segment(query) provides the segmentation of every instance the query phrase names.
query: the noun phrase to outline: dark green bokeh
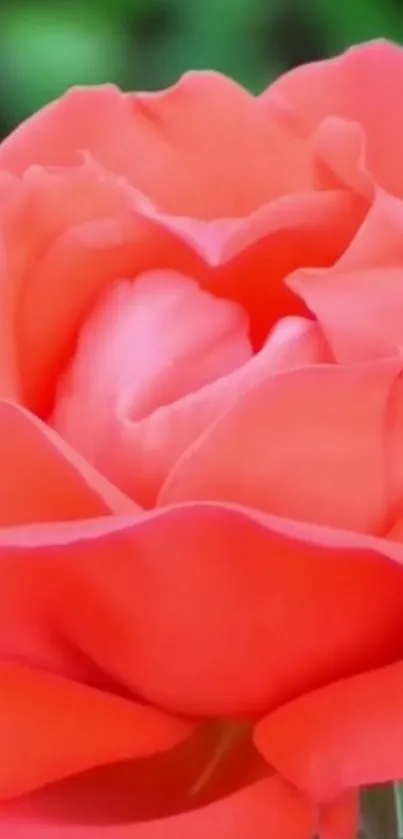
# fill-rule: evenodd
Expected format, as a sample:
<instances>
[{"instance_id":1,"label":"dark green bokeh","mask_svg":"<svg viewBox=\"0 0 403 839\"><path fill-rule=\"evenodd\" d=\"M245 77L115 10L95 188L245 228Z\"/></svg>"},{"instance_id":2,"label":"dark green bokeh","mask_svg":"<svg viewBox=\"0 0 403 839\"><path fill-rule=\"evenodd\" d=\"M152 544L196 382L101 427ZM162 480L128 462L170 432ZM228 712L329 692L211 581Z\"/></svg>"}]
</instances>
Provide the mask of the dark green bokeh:
<instances>
[{"instance_id":1,"label":"dark green bokeh","mask_svg":"<svg viewBox=\"0 0 403 839\"><path fill-rule=\"evenodd\" d=\"M226 72L253 90L260 90L278 73L303 61L319 58L339 51L354 42L382 35L403 41L403 0L338 0L334 3L323 0L81 0L67 4L42 0L3 0L0 11L0 129L3 134L23 118L73 84L89 84L112 80L127 89L151 89L169 85L187 68L214 68Z\"/></svg>"}]
</instances>

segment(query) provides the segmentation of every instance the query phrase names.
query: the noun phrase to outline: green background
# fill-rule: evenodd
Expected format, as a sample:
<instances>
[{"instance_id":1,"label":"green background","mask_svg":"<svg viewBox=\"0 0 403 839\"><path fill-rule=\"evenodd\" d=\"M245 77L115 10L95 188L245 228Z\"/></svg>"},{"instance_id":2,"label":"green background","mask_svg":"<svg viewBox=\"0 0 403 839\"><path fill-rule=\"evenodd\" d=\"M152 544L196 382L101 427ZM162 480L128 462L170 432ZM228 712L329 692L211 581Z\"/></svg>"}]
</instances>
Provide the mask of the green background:
<instances>
[{"instance_id":1,"label":"green background","mask_svg":"<svg viewBox=\"0 0 403 839\"><path fill-rule=\"evenodd\" d=\"M0 132L4 135L19 121L76 82L84 84L113 80L125 89L152 89L169 85L187 68L215 68L230 74L255 91L262 89L275 75L296 64L336 53L352 43L381 35L403 42L403 0L87 0L50 3L46 0L2 0L0 7Z\"/></svg>"}]
</instances>

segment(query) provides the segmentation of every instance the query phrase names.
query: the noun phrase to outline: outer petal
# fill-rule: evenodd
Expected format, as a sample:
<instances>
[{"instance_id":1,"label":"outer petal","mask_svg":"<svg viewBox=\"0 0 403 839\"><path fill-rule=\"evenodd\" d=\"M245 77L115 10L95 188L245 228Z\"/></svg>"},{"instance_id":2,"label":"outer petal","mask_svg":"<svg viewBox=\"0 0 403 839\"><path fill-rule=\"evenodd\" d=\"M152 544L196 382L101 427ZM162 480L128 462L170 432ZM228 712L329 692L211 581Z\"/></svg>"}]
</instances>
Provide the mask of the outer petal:
<instances>
[{"instance_id":1,"label":"outer petal","mask_svg":"<svg viewBox=\"0 0 403 839\"><path fill-rule=\"evenodd\" d=\"M34 162L44 165L69 165L76 163L80 151L87 150L107 169L126 178L167 212L206 218L225 216L243 216L275 196L310 188L312 171L309 146L280 125L253 96L230 80L215 73L187 73L175 86L159 93L125 95L113 87L74 89L23 125L0 147L0 167L19 174Z\"/></svg>"},{"instance_id":2,"label":"outer petal","mask_svg":"<svg viewBox=\"0 0 403 839\"><path fill-rule=\"evenodd\" d=\"M401 710L403 699L403 662L399 661L385 668L368 672L334 683L307 695L275 712L258 725L255 735L255 742L269 762L300 788L319 799L328 799L347 789L394 780L403 776L403 727Z\"/></svg>"},{"instance_id":3,"label":"outer petal","mask_svg":"<svg viewBox=\"0 0 403 839\"><path fill-rule=\"evenodd\" d=\"M134 512L136 508L130 500L122 494L44 424L26 411L14 404L0 400L0 525L6 526L44 521L65 521L106 515L112 512Z\"/></svg>"},{"instance_id":4,"label":"outer petal","mask_svg":"<svg viewBox=\"0 0 403 839\"><path fill-rule=\"evenodd\" d=\"M357 235L339 261L325 273L321 271L307 270L296 272L287 281L287 285L300 296L317 318L337 360L342 364L395 355L400 352L403 345L403 288L401 280L403 260L403 202L378 189L374 204Z\"/></svg>"},{"instance_id":5,"label":"outer petal","mask_svg":"<svg viewBox=\"0 0 403 839\"><path fill-rule=\"evenodd\" d=\"M187 811L199 809L255 783L273 774L249 738L243 742L239 740L233 753L227 753L222 761L215 765L211 777L205 778L222 736L223 724L213 720L210 724L192 725L183 723L183 736L162 749L142 753L133 751L134 758L90 766L87 770L58 779L13 800L9 805L14 815L28 820L38 818L45 822L66 825L95 825L128 824L165 819ZM146 717L143 736L150 739L151 722ZM52 752L51 743L48 749L56 764L59 755L57 748ZM170 733L169 724L171 718L167 717L167 732ZM176 720L172 718L173 730ZM3 810L8 806L4 803Z\"/></svg>"},{"instance_id":6,"label":"outer petal","mask_svg":"<svg viewBox=\"0 0 403 839\"><path fill-rule=\"evenodd\" d=\"M403 52L400 47L380 40L352 48L337 58L300 67L283 76L263 96L271 112L276 106L287 127L299 134L310 133L327 115L336 115L359 123L364 128L367 150L367 163L379 183L394 194L403 195L403 179L400 162L403 137L403 123L400 111L395 105L403 97Z\"/></svg>"},{"instance_id":7,"label":"outer petal","mask_svg":"<svg viewBox=\"0 0 403 839\"><path fill-rule=\"evenodd\" d=\"M401 563L402 547L385 541L252 514L245 510L206 503L156 512L135 521L123 520L11 529L0 535L0 643L3 654L68 674L92 672L95 667L114 683L159 705L195 715L245 715L255 711L265 711L305 691L338 678L387 663L403 654L403 572L401 566L385 559L389 554Z\"/></svg>"},{"instance_id":8,"label":"outer petal","mask_svg":"<svg viewBox=\"0 0 403 839\"><path fill-rule=\"evenodd\" d=\"M89 150L98 159L103 160L111 167L121 159L124 168L125 162L132 157L131 110L130 99L121 94L112 84L93 89L76 88L26 121L0 145L0 167L16 174L20 175L33 164L56 166L72 166L78 163L83 150Z\"/></svg>"},{"instance_id":9,"label":"outer petal","mask_svg":"<svg viewBox=\"0 0 403 839\"><path fill-rule=\"evenodd\" d=\"M278 515L367 532L382 533L388 520L389 491L386 482L386 438L390 396L401 364L383 363L374 366L343 368L334 366L310 367L289 372L280 376L269 376L252 388L184 454L162 488L158 503L167 504L193 499L212 499L240 503ZM399 457L397 445L390 457Z\"/></svg>"},{"instance_id":10,"label":"outer petal","mask_svg":"<svg viewBox=\"0 0 403 839\"><path fill-rule=\"evenodd\" d=\"M214 839L242 839L276 837L280 839L311 839L315 825L314 808L306 800L276 777L271 777L203 808L184 813L176 817L143 823L102 826L88 826L55 824L51 825L40 821L24 821L4 813L0 825L8 839L205 839L206 835Z\"/></svg>"},{"instance_id":11,"label":"outer petal","mask_svg":"<svg viewBox=\"0 0 403 839\"><path fill-rule=\"evenodd\" d=\"M80 684L47 674L38 670L2 662L0 666L0 723L3 758L0 769L0 799L17 796L49 782L109 761L150 755L157 751L170 748L191 733L193 727L188 723L168 716L156 710Z\"/></svg>"}]
</instances>

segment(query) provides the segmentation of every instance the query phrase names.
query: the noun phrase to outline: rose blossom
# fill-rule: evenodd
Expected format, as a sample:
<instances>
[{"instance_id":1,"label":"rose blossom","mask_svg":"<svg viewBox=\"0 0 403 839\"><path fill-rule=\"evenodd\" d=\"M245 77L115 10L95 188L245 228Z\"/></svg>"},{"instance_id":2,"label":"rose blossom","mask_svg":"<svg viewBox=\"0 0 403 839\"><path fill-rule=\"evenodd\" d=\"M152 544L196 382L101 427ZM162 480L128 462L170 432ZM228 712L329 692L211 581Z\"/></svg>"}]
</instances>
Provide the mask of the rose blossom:
<instances>
[{"instance_id":1,"label":"rose blossom","mask_svg":"<svg viewBox=\"0 0 403 839\"><path fill-rule=\"evenodd\" d=\"M161 94L124 94L113 87L75 89L26 122L0 146L1 283L0 288L0 696L0 834L7 839L301 839L353 839L356 828L356 791L361 785L396 779L403 773L403 551L401 546L403 505L403 192L402 143L403 51L381 41L356 48L338 58L297 68L255 98L231 81L214 73L190 73Z\"/></svg>"}]
</instances>

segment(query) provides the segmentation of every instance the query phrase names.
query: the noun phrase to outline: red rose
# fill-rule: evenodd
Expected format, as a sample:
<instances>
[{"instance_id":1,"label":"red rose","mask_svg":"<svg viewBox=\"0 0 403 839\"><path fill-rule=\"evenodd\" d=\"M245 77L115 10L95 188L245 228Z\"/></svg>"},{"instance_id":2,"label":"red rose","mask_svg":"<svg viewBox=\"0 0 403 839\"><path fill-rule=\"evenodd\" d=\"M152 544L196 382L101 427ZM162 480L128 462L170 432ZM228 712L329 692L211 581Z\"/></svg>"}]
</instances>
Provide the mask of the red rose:
<instances>
[{"instance_id":1,"label":"red rose","mask_svg":"<svg viewBox=\"0 0 403 839\"><path fill-rule=\"evenodd\" d=\"M23 125L0 146L0 464L0 742L0 833L7 839L297 839L353 839L357 787L403 775L403 546L403 355L403 177L401 168L403 52L390 44L376 43L354 49L337 59L300 68L284 76L257 99L216 73L189 74L171 89L157 94L122 94L113 87L74 90Z\"/></svg>"}]
</instances>

